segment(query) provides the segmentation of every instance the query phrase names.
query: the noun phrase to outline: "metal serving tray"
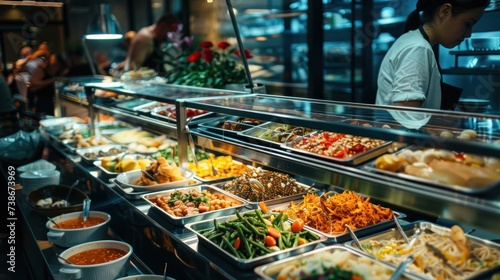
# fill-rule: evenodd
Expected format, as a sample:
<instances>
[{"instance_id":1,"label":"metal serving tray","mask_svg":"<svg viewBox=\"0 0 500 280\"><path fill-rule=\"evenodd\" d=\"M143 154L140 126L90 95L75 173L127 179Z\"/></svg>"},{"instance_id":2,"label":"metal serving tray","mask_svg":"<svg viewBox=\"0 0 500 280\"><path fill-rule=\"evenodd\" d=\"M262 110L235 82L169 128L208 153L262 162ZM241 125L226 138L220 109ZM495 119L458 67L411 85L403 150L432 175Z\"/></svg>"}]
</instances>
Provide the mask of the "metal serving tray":
<instances>
[{"instance_id":1,"label":"metal serving tray","mask_svg":"<svg viewBox=\"0 0 500 280\"><path fill-rule=\"evenodd\" d=\"M465 186L455 185L451 185L433 181L415 176L409 174L379 169L375 167L375 160L371 161L362 166L364 169L382 174L416 182L432 186L455 191L467 194L477 194L487 192L500 187L500 179L491 184L487 185L483 187L478 187L474 188ZM406 149L410 149L413 151L418 150L418 147L414 146L411 146ZM402 153L405 150L402 150L394 154Z\"/></svg>"},{"instance_id":2,"label":"metal serving tray","mask_svg":"<svg viewBox=\"0 0 500 280\"><path fill-rule=\"evenodd\" d=\"M123 101L117 104L116 107L123 109L135 111L139 108L140 108L146 105L151 105L155 103L157 101L153 101L141 98L137 98L139 99L134 99Z\"/></svg>"},{"instance_id":3,"label":"metal serving tray","mask_svg":"<svg viewBox=\"0 0 500 280\"><path fill-rule=\"evenodd\" d=\"M149 203L153 207L160 212L163 213L166 219L175 225L180 226L184 225L188 223L210 219L227 215L233 214L235 210L243 208L247 205L243 200L231 194L213 186L205 185L200 185L192 187L179 188L172 190L155 192L142 195L141 197ZM177 217L170 214L154 203L149 199L159 196L168 196L172 193L176 191L180 191L187 192L191 190L196 190L200 192L206 190L212 193L223 195L226 199L238 203L238 205L232 207L221 209L184 217Z\"/></svg>"},{"instance_id":4,"label":"metal serving tray","mask_svg":"<svg viewBox=\"0 0 500 280\"><path fill-rule=\"evenodd\" d=\"M100 132L102 135L107 134L111 134L124 130L132 129L136 128L136 127L127 123L119 121L115 121L111 122L101 122L97 124L97 128Z\"/></svg>"},{"instance_id":5,"label":"metal serving tray","mask_svg":"<svg viewBox=\"0 0 500 280\"><path fill-rule=\"evenodd\" d=\"M109 156L119 156L123 154L128 150L125 146L117 144L108 144L110 145L105 145L86 148L78 148L74 151L85 160L89 162L92 162L96 160L100 160L104 157ZM107 154L103 156L94 157L90 157L85 154L90 153L100 153L98 152L102 152ZM109 150L111 150L112 149L117 149L121 150L121 152L116 154L109 154Z\"/></svg>"},{"instance_id":6,"label":"metal serving tray","mask_svg":"<svg viewBox=\"0 0 500 280\"><path fill-rule=\"evenodd\" d=\"M424 221L417 222L402 226L403 230L408 237L413 236L418 229L422 232L433 232L439 235L444 236L449 235L451 230L450 228ZM391 228L391 229L359 239L362 246L372 240L380 241L394 239L402 239L402 236L397 228ZM471 247L478 246L485 246L500 251L500 244L466 234L467 241ZM490 279L485 276L490 276L495 272L500 271L500 265L495 267L469 276L465 279ZM421 274L407 268L408 275L412 275L422 279L429 279ZM346 243L347 246L360 250L353 241L351 241ZM373 258L377 257L363 251L363 253ZM395 264L386 262L392 266L398 266Z\"/></svg>"},{"instance_id":7,"label":"metal serving tray","mask_svg":"<svg viewBox=\"0 0 500 280\"><path fill-rule=\"evenodd\" d=\"M366 227L353 230L353 231L357 237L365 236L380 232L389 228L393 227L395 223L393 219L383 221ZM307 225L304 226L309 229L315 233L323 235L327 237L327 239L325 243L329 244L338 243L343 243L348 241L352 239L348 232L337 234L328 234ZM294 201L295 205L303 201L302 197L301 199L295 199L291 200L286 203L271 205L273 206L268 207L270 211L274 211L278 212L277 209L281 212L287 209L291 201ZM396 216L400 219L404 219L406 216L406 214L394 211L393 211ZM336 194L336 192L330 192L330 196Z\"/></svg>"},{"instance_id":8,"label":"metal serving tray","mask_svg":"<svg viewBox=\"0 0 500 280\"><path fill-rule=\"evenodd\" d=\"M113 176L120 174L120 172L112 172L102 167L102 158L101 160L97 160L93 161L93 164L103 171L106 175ZM140 159L144 159L148 157L146 155L136 154L128 154L124 155L122 154L120 155L115 155L111 157L119 157L130 158L135 160Z\"/></svg>"},{"instance_id":9,"label":"metal serving tray","mask_svg":"<svg viewBox=\"0 0 500 280\"><path fill-rule=\"evenodd\" d=\"M142 105L134 108L134 111L137 111L144 114L149 114L156 108L170 106L175 106L173 105L168 103L160 102L155 101L155 102Z\"/></svg>"},{"instance_id":10,"label":"metal serving tray","mask_svg":"<svg viewBox=\"0 0 500 280\"><path fill-rule=\"evenodd\" d=\"M369 150L365 152L359 153L351 157L341 158L337 158L307 151L292 147L296 143L302 141L302 139L308 137L313 136L317 133L323 133L319 131L306 136L296 138L292 141L281 144L281 147L287 150L315 157L317 157L338 163L350 165L358 165L376 157L383 154L387 153L392 146L393 142L389 141L379 146Z\"/></svg>"},{"instance_id":11,"label":"metal serving tray","mask_svg":"<svg viewBox=\"0 0 500 280\"><path fill-rule=\"evenodd\" d=\"M277 198L272 199L268 200L262 200L265 204L269 206L274 205L279 205L295 200L302 199L303 196L308 193L315 193L320 192L320 190L311 186L297 182L297 185L302 187L306 189L306 191L304 192L294 194L294 195ZM255 209L259 208L259 202L257 202L251 201L237 195L233 194L234 195L245 201L248 205L250 208ZM216 183L214 184L213 185L229 193L229 192L224 189L224 186L229 180L228 181Z\"/></svg>"},{"instance_id":12,"label":"metal serving tray","mask_svg":"<svg viewBox=\"0 0 500 280\"><path fill-rule=\"evenodd\" d=\"M65 140L61 141L61 143L72 152L76 152L77 149L85 149L83 148L79 148L77 147L78 141L76 140ZM90 148L101 148L101 147L113 144L113 142L112 140L105 137L105 138L109 143L96 146L87 147ZM84 138L83 141L87 141L91 138Z\"/></svg>"},{"instance_id":13,"label":"metal serving tray","mask_svg":"<svg viewBox=\"0 0 500 280\"><path fill-rule=\"evenodd\" d=\"M331 245L326 247L316 248L315 250L292 257L282 260L259 266L254 269L255 273L256 273L264 279L277 279L279 274L283 269L288 268L292 266L299 266L304 263L307 263L309 259L314 259L315 255L327 252L329 253L333 253L338 251L343 252L350 252L353 259L358 260L362 258L367 258L371 261L373 266L381 267L387 271L389 277L395 269L395 268L384 263L378 260L368 257L356 250L352 248L341 245ZM400 279L408 279L413 278L404 273Z\"/></svg>"},{"instance_id":14,"label":"metal serving tray","mask_svg":"<svg viewBox=\"0 0 500 280\"><path fill-rule=\"evenodd\" d=\"M142 199L142 195L148 194L151 192L143 191L136 191L132 188L124 187L115 179L117 178L113 178L108 180L116 186L113 189L120 193L122 195L131 200L138 200ZM189 186L195 186L201 184L201 182L194 179L190 179Z\"/></svg>"},{"instance_id":15,"label":"metal serving tray","mask_svg":"<svg viewBox=\"0 0 500 280\"><path fill-rule=\"evenodd\" d=\"M241 132L253 128L257 125L252 125L239 122L239 120L244 119L244 118L236 116L227 116L221 118L205 122L198 124L198 127L203 128L209 131L224 135L231 136L237 136ZM227 123L229 124L233 124L238 127L235 130L231 129L225 129L223 125ZM258 124L262 124L262 122Z\"/></svg>"},{"instance_id":16,"label":"metal serving tray","mask_svg":"<svg viewBox=\"0 0 500 280\"><path fill-rule=\"evenodd\" d=\"M176 118L171 118L165 115L160 114L160 112L165 110L167 109L171 109L175 111L175 105L168 105L170 106L157 107L151 110L151 112L150 112L152 116L160 118L164 120L172 122L176 122ZM192 117L191 120L195 120L209 116L215 114L212 112L207 112ZM197 109L188 108L185 110L190 110L188 109L195 110L199 110Z\"/></svg>"},{"instance_id":17,"label":"metal serving tray","mask_svg":"<svg viewBox=\"0 0 500 280\"><path fill-rule=\"evenodd\" d=\"M198 232L201 230L209 229L214 227L214 219L210 219L208 220L187 224L185 227L195 233L198 237L199 243L205 245L227 261L241 269L250 269L256 266L287 258L313 250L315 247L326 239L325 235L317 234L319 239L299 246L271 253L251 259L241 259L234 256L228 252L220 248L220 247ZM237 219L236 215L232 215L230 216L220 217L215 219L220 223L232 220Z\"/></svg>"},{"instance_id":18,"label":"metal serving tray","mask_svg":"<svg viewBox=\"0 0 500 280\"><path fill-rule=\"evenodd\" d=\"M195 173L195 178L200 181L204 184L216 184L214 183L224 182L236 178L236 176L227 177L215 179L210 180L206 180L200 177L196 176L196 174ZM233 164L240 164L244 165L244 163L234 160L233 159ZM246 165L251 171L254 167L250 165Z\"/></svg>"},{"instance_id":19,"label":"metal serving tray","mask_svg":"<svg viewBox=\"0 0 500 280\"><path fill-rule=\"evenodd\" d=\"M269 140L261 138L260 136L265 133L276 129L285 125L286 124L282 124L273 122L267 122L262 124L241 132L237 133L237 135L247 138L248 140L257 144L274 147L276 148L280 148L282 144L288 140L288 138L281 139L278 141ZM301 128L310 131L304 134L310 134L316 130L305 128Z\"/></svg>"},{"instance_id":20,"label":"metal serving tray","mask_svg":"<svg viewBox=\"0 0 500 280\"><path fill-rule=\"evenodd\" d=\"M396 129L407 130L407 128L406 128L400 124L392 121L370 121L359 119L343 119L345 120L341 120L341 122L346 123L348 123L352 125L356 125L366 127L371 127L387 129Z\"/></svg>"}]
</instances>

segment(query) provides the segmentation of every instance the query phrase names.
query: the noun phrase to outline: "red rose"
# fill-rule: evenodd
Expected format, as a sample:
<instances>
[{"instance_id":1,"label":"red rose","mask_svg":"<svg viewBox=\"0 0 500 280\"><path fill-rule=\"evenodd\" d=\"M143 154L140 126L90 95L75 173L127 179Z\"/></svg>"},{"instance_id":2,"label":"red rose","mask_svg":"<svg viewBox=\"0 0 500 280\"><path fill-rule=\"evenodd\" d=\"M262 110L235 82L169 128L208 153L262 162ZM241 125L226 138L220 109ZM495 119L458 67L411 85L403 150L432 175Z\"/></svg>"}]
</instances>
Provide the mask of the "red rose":
<instances>
[{"instance_id":1,"label":"red rose","mask_svg":"<svg viewBox=\"0 0 500 280\"><path fill-rule=\"evenodd\" d=\"M224 50L230 46L230 44L228 42L222 41L218 43L217 46L219 48L223 50Z\"/></svg>"},{"instance_id":2,"label":"red rose","mask_svg":"<svg viewBox=\"0 0 500 280\"><path fill-rule=\"evenodd\" d=\"M205 41L201 43L200 42L200 47L203 48L209 48L213 47L213 43L209 41Z\"/></svg>"},{"instance_id":3,"label":"red rose","mask_svg":"<svg viewBox=\"0 0 500 280\"><path fill-rule=\"evenodd\" d=\"M204 48L202 51L204 61L208 63L212 61L214 57L214 51L212 49L208 48Z\"/></svg>"},{"instance_id":4,"label":"red rose","mask_svg":"<svg viewBox=\"0 0 500 280\"><path fill-rule=\"evenodd\" d=\"M244 51L245 55L245 57L249 59L253 57L248 50L245 49ZM242 57L241 56L239 49L237 49L236 51L235 49L235 53L238 57Z\"/></svg>"},{"instance_id":5,"label":"red rose","mask_svg":"<svg viewBox=\"0 0 500 280\"><path fill-rule=\"evenodd\" d=\"M188 59L188 62L192 63L198 61L201 57L201 52L197 51L194 52L188 56L187 61Z\"/></svg>"}]
</instances>

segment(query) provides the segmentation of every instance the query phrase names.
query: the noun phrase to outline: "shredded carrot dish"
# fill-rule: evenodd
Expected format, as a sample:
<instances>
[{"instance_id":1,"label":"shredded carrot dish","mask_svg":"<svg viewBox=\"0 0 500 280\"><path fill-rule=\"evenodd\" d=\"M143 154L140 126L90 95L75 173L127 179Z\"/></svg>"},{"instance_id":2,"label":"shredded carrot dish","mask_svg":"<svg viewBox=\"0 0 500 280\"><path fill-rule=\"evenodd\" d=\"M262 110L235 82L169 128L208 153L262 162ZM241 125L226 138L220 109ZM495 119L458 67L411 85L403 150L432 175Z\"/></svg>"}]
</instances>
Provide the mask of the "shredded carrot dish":
<instances>
[{"instance_id":1,"label":"shredded carrot dish","mask_svg":"<svg viewBox=\"0 0 500 280\"><path fill-rule=\"evenodd\" d=\"M347 224L354 230L375 224L387 220L392 219L392 210L388 208L383 208L379 205L375 205L369 201L371 199L358 196L355 192L349 191L345 191L328 197L325 202L326 210L329 212L325 214L321 207L320 198L317 194L306 194L303 201L297 204L292 201L285 213L292 219L300 218L309 226L327 234L340 234L347 231L345 225ZM326 215L327 214L330 216L332 224L331 227Z\"/></svg>"}]
</instances>

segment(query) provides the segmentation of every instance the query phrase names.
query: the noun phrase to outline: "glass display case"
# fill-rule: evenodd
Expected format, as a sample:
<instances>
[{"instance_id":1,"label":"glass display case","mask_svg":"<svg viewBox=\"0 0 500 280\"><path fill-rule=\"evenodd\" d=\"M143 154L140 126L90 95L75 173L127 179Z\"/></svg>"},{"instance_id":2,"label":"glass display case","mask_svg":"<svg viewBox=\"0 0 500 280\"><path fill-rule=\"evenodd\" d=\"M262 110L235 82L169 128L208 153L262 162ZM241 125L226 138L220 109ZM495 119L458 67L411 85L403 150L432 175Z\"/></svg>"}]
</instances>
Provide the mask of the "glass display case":
<instances>
[{"instance_id":1,"label":"glass display case","mask_svg":"<svg viewBox=\"0 0 500 280\"><path fill-rule=\"evenodd\" d=\"M432 183L408 177L375 170L372 163L383 153L392 153L414 148L460 151L456 155L461 158L464 154L488 157L499 154L500 117L496 115L451 112L444 114L439 111L385 106L376 106L352 103L301 98L163 85L157 85L133 91L125 89L120 84L86 83L84 87L93 113L109 114L129 123L139 125L177 139L180 164L187 162L188 131L198 147L217 154L230 155L253 166L280 171L293 175L298 181L307 183L323 190L353 190L369 197L371 201L391 206L394 210L409 214L409 220L424 216L460 224L483 233L488 232L490 239L498 238L499 230L495 222L500 214L499 179L490 185L479 188L456 188L451 185ZM196 235L184 227L173 224L147 203L120 190L118 186L109 182L109 177L90 164L52 140L50 146L61 156L68 160L92 182L86 184L86 189L91 191L95 209L105 210L113 216L111 227L115 237L134 246L134 259L132 264L139 264L134 272L162 274L165 261L169 263L168 267L183 268L169 271L168 276L198 279L202 277L214 278L253 279L257 277L254 271L237 267L209 248L200 244ZM244 131L240 133L213 129L208 123L227 117L243 117L292 126L301 126L324 132L336 132L346 135L359 135L367 139L384 139L383 149L375 153L367 153L358 160L341 160L301 151L287 142L280 144L256 138ZM176 104L176 119L172 121L124 108L92 97L96 91L107 91L131 97L135 100L143 99ZM42 250L42 254L49 266L49 273L57 277L59 265L55 254L61 250L55 247ZM188 108L204 110L217 114L207 118L189 122L185 115ZM40 224L47 221L36 218L26 205L21 204L29 223ZM487 120L492 124L487 130L473 120ZM43 238L43 231L35 231L36 238ZM470 140L472 131L476 133L474 139ZM65 98L64 91L60 97Z\"/></svg>"}]
</instances>

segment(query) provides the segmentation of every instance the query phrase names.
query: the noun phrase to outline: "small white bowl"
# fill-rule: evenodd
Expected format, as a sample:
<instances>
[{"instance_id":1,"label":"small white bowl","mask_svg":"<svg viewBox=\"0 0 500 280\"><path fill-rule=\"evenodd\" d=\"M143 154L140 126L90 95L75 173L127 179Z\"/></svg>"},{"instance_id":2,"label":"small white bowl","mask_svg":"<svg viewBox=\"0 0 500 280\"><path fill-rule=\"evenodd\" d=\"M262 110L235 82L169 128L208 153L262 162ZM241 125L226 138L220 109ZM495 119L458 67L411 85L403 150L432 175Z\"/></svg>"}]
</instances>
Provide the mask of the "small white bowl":
<instances>
[{"instance_id":1,"label":"small white bowl","mask_svg":"<svg viewBox=\"0 0 500 280\"><path fill-rule=\"evenodd\" d=\"M90 227L71 229L65 229L55 228L53 223L47 220L46 227L48 230L47 237L50 242L62 247L69 247L88 242L106 239L108 236L108 225L111 219L110 215L106 213L98 211L89 211L89 218L100 218L104 220L104 222ZM51 219L57 223L78 218L83 217L83 211L62 214Z\"/></svg>"},{"instance_id":2,"label":"small white bowl","mask_svg":"<svg viewBox=\"0 0 500 280\"><path fill-rule=\"evenodd\" d=\"M87 265L80 265L68 264L59 258L59 262L64 265L59 271L59 272L63 279L99 280L104 279L116 279L114 278L125 276L128 269L128 261L133 252L133 248L128 244L124 242L111 240L103 240L99 241L89 242L72 247L64 251L60 255L61 257L67 259L73 255L88 250L106 248L118 249L127 252L125 255L115 260L108 262L99 264Z\"/></svg>"}]
</instances>

